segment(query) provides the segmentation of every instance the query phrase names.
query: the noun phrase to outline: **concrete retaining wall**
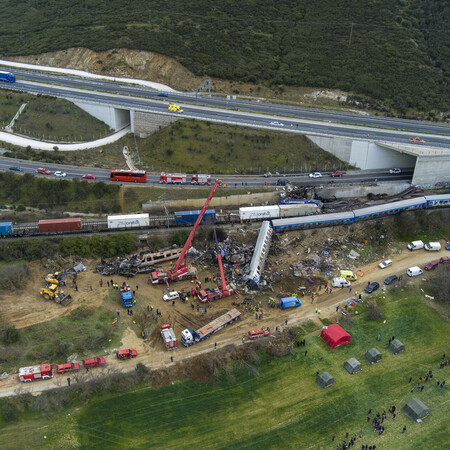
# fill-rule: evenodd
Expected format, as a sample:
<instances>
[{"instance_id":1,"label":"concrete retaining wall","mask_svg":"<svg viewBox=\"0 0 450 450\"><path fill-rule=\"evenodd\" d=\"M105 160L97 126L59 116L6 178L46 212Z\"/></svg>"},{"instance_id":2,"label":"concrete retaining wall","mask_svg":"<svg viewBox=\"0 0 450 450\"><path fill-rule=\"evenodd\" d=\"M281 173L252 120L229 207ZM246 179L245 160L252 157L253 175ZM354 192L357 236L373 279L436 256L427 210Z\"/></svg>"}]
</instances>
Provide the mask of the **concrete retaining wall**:
<instances>
[{"instance_id":1,"label":"concrete retaining wall","mask_svg":"<svg viewBox=\"0 0 450 450\"><path fill-rule=\"evenodd\" d=\"M332 199L364 197L371 193L375 195L381 194L394 195L398 194L411 187L409 183L374 183L369 185L342 186L342 185L330 188L317 189L316 192L319 197L325 199Z\"/></svg>"},{"instance_id":2,"label":"concrete retaining wall","mask_svg":"<svg viewBox=\"0 0 450 450\"><path fill-rule=\"evenodd\" d=\"M428 156L424 155L419 156L416 163L412 184L421 186L428 185L433 185L440 182L450 182L450 154L438 156L432 155Z\"/></svg>"},{"instance_id":3,"label":"concrete retaining wall","mask_svg":"<svg viewBox=\"0 0 450 450\"><path fill-rule=\"evenodd\" d=\"M273 204L277 203L278 197L278 192L265 192L260 193L237 195L232 195L224 197L213 197L208 207L211 207L217 209L236 209L242 206L251 206L254 204ZM188 199L186 200L166 201L166 206L170 211L193 210L202 209L206 199ZM142 204L142 210L147 211L162 210L164 203L160 201L156 201Z\"/></svg>"},{"instance_id":4,"label":"concrete retaining wall","mask_svg":"<svg viewBox=\"0 0 450 450\"><path fill-rule=\"evenodd\" d=\"M140 111L134 111L130 111L131 125L131 129L138 137L144 138L154 133L176 121L179 120L179 117L170 115L165 115L148 113Z\"/></svg>"},{"instance_id":5,"label":"concrete retaining wall","mask_svg":"<svg viewBox=\"0 0 450 450\"><path fill-rule=\"evenodd\" d=\"M130 111L126 110L119 109L112 107L90 103L73 101L76 105L93 116L107 124L110 128L114 130L118 130L130 124Z\"/></svg>"}]
</instances>

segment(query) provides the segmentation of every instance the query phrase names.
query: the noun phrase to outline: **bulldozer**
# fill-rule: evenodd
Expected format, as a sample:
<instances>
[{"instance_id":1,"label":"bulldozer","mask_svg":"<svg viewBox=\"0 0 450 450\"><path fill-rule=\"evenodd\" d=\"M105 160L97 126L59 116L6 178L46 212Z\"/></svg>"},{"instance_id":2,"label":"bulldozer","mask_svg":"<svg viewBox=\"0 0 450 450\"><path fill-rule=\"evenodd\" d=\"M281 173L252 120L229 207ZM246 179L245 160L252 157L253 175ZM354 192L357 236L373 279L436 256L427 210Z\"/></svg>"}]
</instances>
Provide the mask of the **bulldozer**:
<instances>
[{"instance_id":1,"label":"bulldozer","mask_svg":"<svg viewBox=\"0 0 450 450\"><path fill-rule=\"evenodd\" d=\"M55 284L59 286L65 286L66 284L66 280L62 277L67 276L74 276L76 280L77 273L75 272L66 272L60 271L62 272L56 272L52 274L48 274L45 278L45 282L52 285Z\"/></svg>"},{"instance_id":2,"label":"bulldozer","mask_svg":"<svg viewBox=\"0 0 450 450\"><path fill-rule=\"evenodd\" d=\"M66 306L72 302L72 297L70 294L66 294L61 290L57 284L48 284L50 285L43 286L40 293L46 300L52 300L62 305L62 306Z\"/></svg>"}]
</instances>

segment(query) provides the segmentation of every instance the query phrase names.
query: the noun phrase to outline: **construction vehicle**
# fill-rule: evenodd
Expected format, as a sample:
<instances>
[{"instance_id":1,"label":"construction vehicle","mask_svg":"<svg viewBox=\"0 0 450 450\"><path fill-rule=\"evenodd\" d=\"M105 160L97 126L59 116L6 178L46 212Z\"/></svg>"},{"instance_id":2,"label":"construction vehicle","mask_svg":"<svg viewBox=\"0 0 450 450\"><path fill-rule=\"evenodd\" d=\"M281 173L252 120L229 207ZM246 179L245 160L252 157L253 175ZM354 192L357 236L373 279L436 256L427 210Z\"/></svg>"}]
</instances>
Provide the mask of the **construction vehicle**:
<instances>
[{"instance_id":1,"label":"construction vehicle","mask_svg":"<svg viewBox=\"0 0 450 450\"><path fill-rule=\"evenodd\" d=\"M56 272L52 274L48 274L45 278L46 283L50 285L51 284L55 284L59 286L64 286L66 285L66 281L63 277L67 276L71 276L76 277L78 273L74 272Z\"/></svg>"},{"instance_id":2,"label":"construction vehicle","mask_svg":"<svg viewBox=\"0 0 450 450\"><path fill-rule=\"evenodd\" d=\"M175 334L172 328L171 329L171 325L166 323L167 324L162 324L161 329L161 335L164 342L164 344L167 350L172 350L177 348L177 339Z\"/></svg>"},{"instance_id":3,"label":"construction vehicle","mask_svg":"<svg viewBox=\"0 0 450 450\"><path fill-rule=\"evenodd\" d=\"M164 283L168 284L169 281L178 281L196 278L197 276L197 271L194 267L186 265L187 253L190 247L196 231L211 200L217 187L222 182L217 179L200 213L180 254L174 268L168 270L167 272L163 271L155 271L151 273L150 280L152 284L159 284Z\"/></svg>"},{"instance_id":4,"label":"construction vehicle","mask_svg":"<svg viewBox=\"0 0 450 450\"><path fill-rule=\"evenodd\" d=\"M129 285L124 282L120 287L120 289L122 305L124 308L132 308L134 304L134 299Z\"/></svg>"},{"instance_id":5,"label":"construction vehicle","mask_svg":"<svg viewBox=\"0 0 450 450\"><path fill-rule=\"evenodd\" d=\"M238 319L241 314L238 310L234 308L221 316L215 319L206 325L199 329L195 331L189 328L182 331L181 336L181 341L183 345L187 347L208 338L213 334L221 329L230 323Z\"/></svg>"},{"instance_id":6,"label":"construction vehicle","mask_svg":"<svg viewBox=\"0 0 450 450\"><path fill-rule=\"evenodd\" d=\"M49 379L53 377L53 372L51 364L41 364L41 365L19 368L19 381L24 382L29 382L37 380L42 380Z\"/></svg>"},{"instance_id":7,"label":"construction vehicle","mask_svg":"<svg viewBox=\"0 0 450 450\"><path fill-rule=\"evenodd\" d=\"M213 300L229 296L237 293L235 285L231 283L227 284L225 278L223 266L222 261L222 256L218 244L216 229L213 228L216 247L216 251L220 274L220 281L218 281L217 289L205 289L201 290L198 294L198 298L201 302L205 303L206 302L210 303L211 300Z\"/></svg>"},{"instance_id":8,"label":"construction vehicle","mask_svg":"<svg viewBox=\"0 0 450 450\"><path fill-rule=\"evenodd\" d=\"M42 287L40 294L47 300L52 300L62 305L62 306L66 306L72 302L72 297L70 294L66 294L60 289L58 285L54 284L50 284Z\"/></svg>"}]
</instances>

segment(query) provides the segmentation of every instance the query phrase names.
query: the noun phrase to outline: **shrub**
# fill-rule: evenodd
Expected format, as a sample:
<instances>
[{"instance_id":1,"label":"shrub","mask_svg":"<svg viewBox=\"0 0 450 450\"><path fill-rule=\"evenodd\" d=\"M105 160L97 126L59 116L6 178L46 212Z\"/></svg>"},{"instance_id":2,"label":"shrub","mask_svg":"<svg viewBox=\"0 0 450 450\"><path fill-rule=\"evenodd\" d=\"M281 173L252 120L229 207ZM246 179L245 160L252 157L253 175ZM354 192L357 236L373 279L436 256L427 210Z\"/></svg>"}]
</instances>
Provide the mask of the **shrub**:
<instances>
[{"instance_id":1,"label":"shrub","mask_svg":"<svg viewBox=\"0 0 450 450\"><path fill-rule=\"evenodd\" d=\"M378 304L376 300L372 298L368 300L367 304L368 314L369 319L373 321L378 320L383 318L383 312L381 308Z\"/></svg>"},{"instance_id":2,"label":"shrub","mask_svg":"<svg viewBox=\"0 0 450 450\"><path fill-rule=\"evenodd\" d=\"M17 411L14 409L10 403L6 403L8 404L3 405L1 409L1 411L2 419L6 422L11 422L17 420L18 414L17 416Z\"/></svg>"},{"instance_id":3,"label":"shrub","mask_svg":"<svg viewBox=\"0 0 450 450\"><path fill-rule=\"evenodd\" d=\"M20 337L19 331L16 329L14 325L7 327L3 333L2 338L4 344L9 345L13 344L18 341L19 341Z\"/></svg>"}]
</instances>

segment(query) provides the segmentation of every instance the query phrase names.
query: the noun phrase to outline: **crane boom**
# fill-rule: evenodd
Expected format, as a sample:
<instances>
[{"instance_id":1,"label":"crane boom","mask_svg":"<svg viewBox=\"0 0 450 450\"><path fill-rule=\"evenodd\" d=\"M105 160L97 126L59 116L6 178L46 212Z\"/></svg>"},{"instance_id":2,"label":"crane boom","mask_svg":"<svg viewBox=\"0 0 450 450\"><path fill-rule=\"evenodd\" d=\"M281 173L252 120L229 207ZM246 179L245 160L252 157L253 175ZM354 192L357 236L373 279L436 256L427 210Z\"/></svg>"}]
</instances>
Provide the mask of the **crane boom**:
<instances>
[{"instance_id":1,"label":"crane boom","mask_svg":"<svg viewBox=\"0 0 450 450\"><path fill-rule=\"evenodd\" d=\"M187 258L187 252L190 247L196 231L212 198L216 189L221 182L220 180L216 180L216 181L202 209L195 223L185 244L174 268L168 271L169 279L172 275L176 274L182 265L183 259ZM184 266L186 262L185 260Z\"/></svg>"},{"instance_id":2,"label":"crane boom","mask_svg":"<svg viewBox=\"0 0 450 450\"><path fill-rule=\"evenodd\" d=\"M224 274L222 259L221 253L218 245L218 241L217 236L216 229L215 226L213 230L216 246L217 257L219 268L221 280L221 286L219 289L222 291L226 289L226 282Z\"/></svg>"}]
</instances>

